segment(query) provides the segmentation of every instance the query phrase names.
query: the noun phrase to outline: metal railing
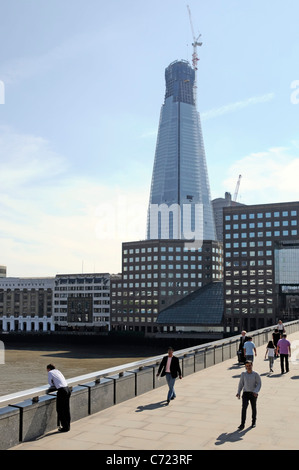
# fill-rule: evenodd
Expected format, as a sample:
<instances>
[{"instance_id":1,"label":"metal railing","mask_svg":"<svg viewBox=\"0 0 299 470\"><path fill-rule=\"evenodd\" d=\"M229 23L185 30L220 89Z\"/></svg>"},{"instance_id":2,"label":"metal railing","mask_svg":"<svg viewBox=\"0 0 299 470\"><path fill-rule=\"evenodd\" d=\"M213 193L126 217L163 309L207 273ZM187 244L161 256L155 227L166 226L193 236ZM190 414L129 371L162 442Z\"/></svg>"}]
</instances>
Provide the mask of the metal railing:
<instances>
[{"instance_id":1,"label":"metal railing","mask_svg":"<svg viewBox=\"0 0 299 470\"><path fill-rule=\"evenodd\" d=\"M165 352L164 354L133 362L128 363L118 366L101 370L67 379L68 386L72 386L82 384L89 381L97 381L102 378L115 374L121 374L122 372L137 368L145 367L159 362L165 355ZM175 355L178 357L183 357L186 355L214 350L214 355L217 348L221 348L225 345L231 344L229 345L239 344L240 334L238 335L215 341L175 351ZM45 385L2 396L0 396L0 404L8 403L12 403L16 400L24 400L34 396L39 396L47 393L50 385ZM268 340L268 334L275 330L275 326L249 332L254 337L265 335L261 342L264 343ZM285 323L285 327L287 328L289 333L299 330L299 319L291 322Z\"/></svg>"}]
</instances>

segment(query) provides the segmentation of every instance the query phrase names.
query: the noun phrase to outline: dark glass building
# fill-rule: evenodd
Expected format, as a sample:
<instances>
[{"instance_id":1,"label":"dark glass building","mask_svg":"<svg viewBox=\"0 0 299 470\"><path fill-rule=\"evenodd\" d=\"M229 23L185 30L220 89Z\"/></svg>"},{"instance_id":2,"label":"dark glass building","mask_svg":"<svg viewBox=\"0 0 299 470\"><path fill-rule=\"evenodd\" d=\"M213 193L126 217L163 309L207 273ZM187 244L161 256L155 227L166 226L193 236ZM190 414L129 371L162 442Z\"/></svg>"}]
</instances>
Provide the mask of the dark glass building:
<instances>
[{"instance_id":1,"label":"dark glass building","mask_svg":"<svg viewBox=\"0 0 299 470\"><path fill-rule=\"evenodd\" d=\"M244 330L250 331L276 324L278 320L289 321L299 318L299 202L286 202L288 203L265 204L245 206L231 206L223 209L224 282L224 311L225 327L228 332L234 332Z\"/></svg>"}]
</instances>

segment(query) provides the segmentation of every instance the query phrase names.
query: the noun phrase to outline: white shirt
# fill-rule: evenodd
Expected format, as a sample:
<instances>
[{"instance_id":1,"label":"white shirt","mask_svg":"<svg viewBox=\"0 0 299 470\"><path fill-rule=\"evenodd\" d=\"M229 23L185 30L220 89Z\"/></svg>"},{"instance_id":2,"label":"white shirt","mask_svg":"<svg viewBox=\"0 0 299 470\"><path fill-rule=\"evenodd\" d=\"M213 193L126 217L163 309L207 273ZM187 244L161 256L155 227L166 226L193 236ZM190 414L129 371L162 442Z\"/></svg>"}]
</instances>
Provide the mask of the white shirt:
<instances>
[{"instance_id":1,"label":"white shirt","mask_svg":"<svg viewBox=\"0 0 299 470\"><path fill-rule=\"evenodd\" d=\"M171 372L170 370L170 366L172 358L172 357L169 356L167 359L167 362L165 372L171 373L169 372Z\"/></svg>"},{"instance_id":2,"label":"white shirt","mask_svg":"<svg viewBox=\"0 0 299 470\"><path fill-rule=\"evenodd\" d=\"M274 348L267 348L268 353L268 357L274 357L274 352L275 352Z\"/></svg>"},{"instance_id":3,"label":"white shirt","mask_svg":"<svg viewBox=\"0 0 299 470\"><path fill-rule=\"evenodd\" d=\"M59 370L55 369L48 371L48 382L50 386L55 386L56 389L58 389L62 387L67 387L67 383L63 375Z\"/></svg>"}]
</instances>

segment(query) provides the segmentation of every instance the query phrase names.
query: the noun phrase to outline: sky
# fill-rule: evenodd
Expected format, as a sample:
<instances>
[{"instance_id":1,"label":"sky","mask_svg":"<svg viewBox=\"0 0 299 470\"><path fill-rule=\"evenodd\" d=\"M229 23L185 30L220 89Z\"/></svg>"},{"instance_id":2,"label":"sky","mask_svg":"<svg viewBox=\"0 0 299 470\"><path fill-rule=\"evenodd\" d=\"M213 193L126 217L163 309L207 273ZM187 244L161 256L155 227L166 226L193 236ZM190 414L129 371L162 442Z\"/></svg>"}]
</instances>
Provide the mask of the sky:
<instances>
[{"instance_id":1,"label":"sky","mask_svg":"<svg viewBox=\"0 0 299 470\"><path fill-rule=\"evenodd\" d=\"M198 48L197 105L201 120L212 199L224 196L226 191L234 194L238 178L242 175L237 201L247 204L299 201L299 36L298 27L299 5L298 0L254 0L247 2L235 0L74 0L12 0L1 3L0 57L0 265L7 265L7 275L27 277L52 276L63 273L121 272L121 242L145 239L147 210L160 112L165 92L164 69L175 60L184 59L191 62L193 38L187 6L191 9L194 35L201 34L202 47Z\"/></svg>"}]
</instances>

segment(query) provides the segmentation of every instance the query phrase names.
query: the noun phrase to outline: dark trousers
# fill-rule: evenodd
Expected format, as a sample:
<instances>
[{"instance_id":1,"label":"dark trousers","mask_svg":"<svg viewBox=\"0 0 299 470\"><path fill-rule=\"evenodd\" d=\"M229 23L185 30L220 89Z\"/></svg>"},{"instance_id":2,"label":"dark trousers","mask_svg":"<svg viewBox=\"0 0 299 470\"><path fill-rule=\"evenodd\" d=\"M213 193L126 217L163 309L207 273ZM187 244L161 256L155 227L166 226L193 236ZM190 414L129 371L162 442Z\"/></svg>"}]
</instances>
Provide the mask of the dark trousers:
<instances>
[{"instance_id":1,"label":"dark trousers","mask_svg":"<svg viewBox=\"0 0 299 470\"><path fill-rule=\"evenodd\" d=\"M280 354L280 361L281 369L281 373L284 373L284 366L285 364L285 368L286 372L289 372L289 365L288 354Z\"/></svg>"},{"instance_id":2,"label":"dark trousers","mask_svg":"<svg viewBox=\"0 0 299 470\"><path fill-rule=\"evenodd\" d=\"M57 409L58 421L62 428L68 430L70 429L70 423L71 419L70 412L70 394L71 396L70 390L68 387L58 388L57 394L56 409Z\"/></svg>"},{"instance_id":3,"label":"dark trousers","mask_svg":"<svg viewBox=\"0 0 299 470\"><path fill-rule=\"evenodd\" d=\"M242 399L242 408L241 425L245 425L247 409L249 402L250 402L252 410L252 424L255 424L256 421L257 409L256 407L257 397L254 396L253 392L243 392Z\"/></svg>"}]
</instances>

